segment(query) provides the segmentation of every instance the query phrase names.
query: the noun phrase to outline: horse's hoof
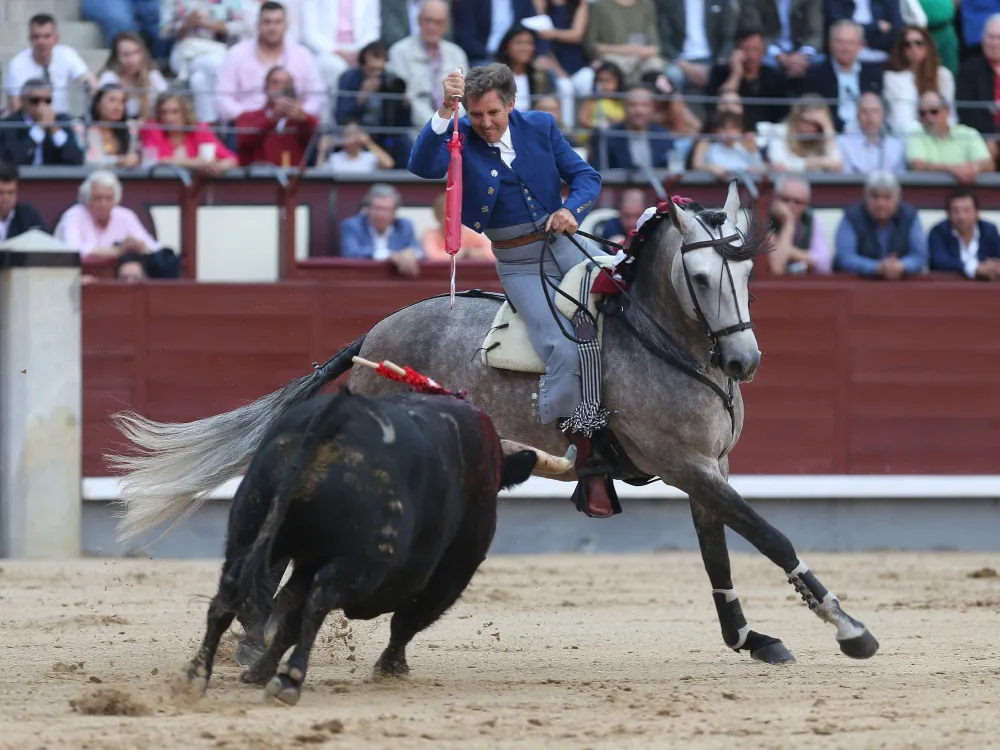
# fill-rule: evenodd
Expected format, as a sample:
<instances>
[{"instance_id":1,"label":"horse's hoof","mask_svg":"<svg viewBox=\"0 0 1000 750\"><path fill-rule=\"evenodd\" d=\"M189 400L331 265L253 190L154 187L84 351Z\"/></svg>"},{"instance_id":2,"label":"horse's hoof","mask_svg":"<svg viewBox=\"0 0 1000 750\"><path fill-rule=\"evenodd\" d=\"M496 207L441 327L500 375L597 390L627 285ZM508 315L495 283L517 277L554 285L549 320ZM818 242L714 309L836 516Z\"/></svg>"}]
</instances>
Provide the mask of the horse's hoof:
<instances>
[{"instance_id":1,"label":"horse's hoof","mask_svg":"<svg viewBox=\"0 0 1000 750\"><path fill-rule=\"evenodd\" d=\"M876 654L879 648L879 644L876 638L872 635L870 631L866 630L863 634L852 638L839 641L840 648L842 652L849 657L856 659L866 659L870 658Z\"/></svg>"},{"instance_id":2,"label":"horse's hoof","mask_svg":"<svg viewBox=\"0 0 1000 750\"><path fill-rule=\"evenodd\" d=\"M234 659L238 665L244 669L247 669L261 657L264 652L254 648L243 642L237 650Z\"/></svg>"},{"instance_id":3,"label":"horse's hoof","mask_svg":"<svg viewBox=\"0 0 1000 750\"><path fill-rule=\"evenodd\" d=\"M786 648L782 642L779 640L751 652L751 658L764 663L774 665L790 664L795 663L795 659L791 652Z\"/></svg>"}]
</instances>

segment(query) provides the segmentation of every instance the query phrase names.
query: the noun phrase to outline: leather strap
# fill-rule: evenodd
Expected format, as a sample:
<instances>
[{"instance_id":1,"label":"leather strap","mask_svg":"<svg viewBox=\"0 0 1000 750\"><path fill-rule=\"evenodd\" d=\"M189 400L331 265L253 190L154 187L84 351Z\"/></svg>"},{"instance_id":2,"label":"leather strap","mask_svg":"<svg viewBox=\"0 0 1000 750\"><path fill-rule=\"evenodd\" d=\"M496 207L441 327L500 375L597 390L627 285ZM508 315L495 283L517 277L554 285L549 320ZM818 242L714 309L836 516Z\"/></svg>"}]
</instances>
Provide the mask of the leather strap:
<instances>
[{"instance_id":1,"label":"leather strap","mask_svg":"<svg viewBox=\"0 0 1000 750\"><path fill-rule=\"evenodd\" d=\"M508 249L520 247L545 239L547 234L544 230L537 230L528 234L506 240L500 240L492 241L491 246L495 249Z\"/></svg>"}]
</instances>

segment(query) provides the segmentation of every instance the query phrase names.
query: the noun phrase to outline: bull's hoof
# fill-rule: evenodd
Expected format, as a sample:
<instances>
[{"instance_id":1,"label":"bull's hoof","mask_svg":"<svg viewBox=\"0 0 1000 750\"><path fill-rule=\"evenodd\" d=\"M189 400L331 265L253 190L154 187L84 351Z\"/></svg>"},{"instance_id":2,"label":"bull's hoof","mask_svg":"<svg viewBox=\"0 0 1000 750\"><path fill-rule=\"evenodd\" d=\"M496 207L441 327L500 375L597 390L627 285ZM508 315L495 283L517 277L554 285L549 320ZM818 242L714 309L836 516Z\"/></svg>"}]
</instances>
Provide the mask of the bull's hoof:
<instances>
[{"instance_id":1,"label":"bull's hoof","mask_svg":"<svg viewBox=\"0 0 1000 750\"><path fill-rule=\"evenodd\" d=\"M239 680L245 684L250 684L258 686L265 686L273 675L273 672L267 673L260 669L256 663L255 665L243 671L240 676Z\"/></svg>"},{"instance_id":2,"label":"bull's hoof","mask_svg":"<svg viewBox=\"0 0 1000 750\"><path fill-rule=\"evenodd\" d=\"M870 658L876 654L879 648L879 644L876 638L872 635L870 631L866 630L862 635L852 638L839 641L840 648L842 652L849 657L856 659L866 659Z\"/></svg>"},{"instance_id":3,"label":"bull's hoof","mask_svg":"<svg viewBox=\"0 0 1000 750\"><path fill-rule=\"evenodd\" d=\"M172 682L172 690L175 695L183 694L195 697L201 697L206 693L210 677L208 670L204 664L196 660L191 660L182 674L179 680L175 678Z\"/></svg>"},{"instance_id":4,"label":"bull's hoof","mask_svg":"<svg viewBox=\"0 0 1000 750\"><path fill-rule=\"evenodd\" d=\"M751 650L751 658L757 661L772 665L792 664L796 661L793 655L780 640L776 641L755 650Z\"/></svg>"},{"instance_id":5,"label":"bull's hoof","mask_svg":"<svg viewBox=\"0 0 1000 750\"><path fill-rule=\"evenodd\" d=\"M239 666L245 669L249 668L263 655L264 651L248 644L245 640L240 645L235 654L234 659Z\"/></svg>"},{"instance_id":6,"label":"bull's hoof","mask_svg":"<svg viewBox=\"0 0 1000 750\"><path fill-rule=\"evenodd\" d=\"M373 680L377 681L395 679L403 679L408 677L410 670L405 658L397 659L387 658L383 655L375 664L373 670Z\"/></svg>"},{"instance_id":7,"label":"bull's hoof","mask_svg":"<svg viewBox=\"0 0 1000 750\"><path fill-rule=\"evenodd\" d=\"M270 697L275 698L289 706L293 706L297 704L301 696L301 686L305 676L302 670L295 667L290 667L287 663L278 668L278 673L265 685L265 694Z\"/></svg>"}]
</instances>

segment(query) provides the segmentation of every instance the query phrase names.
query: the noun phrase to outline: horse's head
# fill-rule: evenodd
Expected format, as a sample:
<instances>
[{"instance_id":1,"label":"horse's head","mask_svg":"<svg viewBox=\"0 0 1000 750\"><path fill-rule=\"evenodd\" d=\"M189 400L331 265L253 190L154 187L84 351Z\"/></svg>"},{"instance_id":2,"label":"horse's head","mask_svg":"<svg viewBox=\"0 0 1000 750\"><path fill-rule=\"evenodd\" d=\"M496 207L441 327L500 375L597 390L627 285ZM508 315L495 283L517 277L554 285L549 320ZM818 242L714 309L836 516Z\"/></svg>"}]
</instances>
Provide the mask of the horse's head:
<instances>
[{"instance_id":1,"label":"horse's head","mask_svg":"<svg viewBox=\"0 0 1000 750\"><path fill-rule=\"evenodd\" d=\"M755 256L766 250L767 232L757 233L753 213L744 212L747 221L739 222L740 202L736 180L730 183L728 197L722 210L703 209L695 204L685 207L668 200L668 214L673 225L667 233L670 278L680 306L691 319L701 322L713 340L712 362L733 380L750 382L760 362L760 356L750 316L748 284Z\"/></svg>"}]
</instances>

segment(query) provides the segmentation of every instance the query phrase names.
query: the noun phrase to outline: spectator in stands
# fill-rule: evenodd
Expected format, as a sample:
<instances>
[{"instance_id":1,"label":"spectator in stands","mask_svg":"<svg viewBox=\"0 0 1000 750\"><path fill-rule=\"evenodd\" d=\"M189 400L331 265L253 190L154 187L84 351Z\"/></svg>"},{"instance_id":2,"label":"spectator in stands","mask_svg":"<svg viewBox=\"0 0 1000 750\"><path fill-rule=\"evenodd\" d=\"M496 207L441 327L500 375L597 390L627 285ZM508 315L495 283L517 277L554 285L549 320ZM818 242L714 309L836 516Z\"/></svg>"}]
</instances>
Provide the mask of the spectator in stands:
<instances>
[{"instance_id":1,"label":"spectator in stands","mask_svg":"<svg viewBox=\"0 0 1000 750\"><path fill-rule=\"evenodd\" d=\"M391 50L392 46L408 36L417 35L420 30L418 15L426 0L381 0L381 39ZM444 32L444 38L449 41L453 41L450 25Z\"/></svg>"},{"instance_id":2,"label":"spectator in stands","mask_svg":"<svg viewBox=\"0 0 1000 750\"><path fill-rule=\"evenodd\" d=\"M83 165L84 157L79 144L72 131L70 118L64 114L58 114L54 111L52 86L43 79L29 79L24 83L18 98L21 108L3 119L0 125L0 160L21 166Z\"/></svg>"},{"instance_id":3,"label":"spectator in stands","mask_svg":"<svg viewBox=\"0 0 1000 750\"><path fill-rule=\"evenodd\" d=\"M167 92L158 98L154 111L154 118L146 123L141 131L144 160L175 164L211 176L218 175L238 165L236 155L224 145L207 125L197 121L187 98L175 92Z\"/></svg>"},{"instance_id":4,"label":"spectator in stands","mask_svg":"<svg viewBox=\"0 0 1000 750\"><path fill-rule=\"evenodd\" d=\"M995 13L988 18L982 32L982 54L966 60L961 65L956 84L956 99L960 102L970 102L973 106L966 106L957 113L960 122L976 130L983 135L996 135L1000 130L1000 111L996 111L992 105L1000 99L1000 13ZM995 161L1000 154L997 140L991 138L986 142Z\"/></svg>"},{"instance_id":5,"label":"spectator in stands","mask_svg":"<svg viewBox=\"0 0 1000 750\"><path fill-rule=\"evenodd\" d=\"M369 173L375 170L389 170L395 168L395 162L392 156L378 145L369 134L364 131L355 123L348 123L342 130L342 134L339 139L329 138L321 144L321 154L317 163L324 163L336 174L360 174ZM340 146L327 158L326 154L332 146Z\"/></svg>"},{"instance_id":6,"label":"spectator in stands","mask_svg":"<svg viewBox=\"0 0 1000 750\"><path fill-rule=\"evenodd\" d=\"M980 219L978 196L970 190L960 188L949 195L946 202L947 218L934 226L928 236L930 259L930 270L935 271L963 273L969 279L1000 281L1000 233L996 224Z\"/></svg>"},{"instance_id":7,"label":"spectator in stands","mask_svg":"<svg viewBox=\"0 0 1000 750\"><path fill-rule=\"evenodd\" d=\"M758 150L749 150L744 143L744 132L742 116L733 113L717 111L713 117L711 132L715 137L699 155L698 161L692 160L692 169L699 171L708 171L721 181L727 181L742 174L757 175L767 170Z\"/></svg>"},{"instance_id":8,"label":"spectator in stands","mask_svg":"<svg viewBox=\"0 0 1000 750\"><path fill-rule=\"evenodd\" d=\"M160 27L161 38L172 41L169 64L179 83L187 83L192 92L198 119L203 122L212 123L216 121L214 101L218 71L229 46L253 36L260 5L259 0L162 0Z\"/></svg>"},{"instance_id":9,"label":"spectator in stands","mask_svg":"<svg viewBox=\"0 0 1000 750\"><path fill-rule=\"evenodd\" d=\"M622 191L619 201L618 215L607 219L597 225L595 234L612 242L623 243L627 237L629 232L635 230L639 219L648 206L644 190L637 188L627 188Z\"/></svg>"},{"instance_id":10,"label":"spectator in stands","mask_svg":"<svg viewBox=\"0 0 1000 750\"><path fill-rule=\"evenodd\" d=\"M381 37L381 13L380 0L354 0L346 3L341 0L298 0L300 7L301 43L315 55L318 68L333 102L338 92L340 79L347 70L357 65L360 51Z\"/></svg>"},{"instance_id":11,"label":"spectator in stands","mask_svg":"<svg viewBox=\"0 0 1000 750\"><path fill-rule=\"evenodd\" d=\"M719 64L713 67L705 93L712 97L720 97L725 94L736 94L744 100L744 126L753 130L762 122L779 122L787 115L788 106L780 104L759 104L748 101L756 98L773 99L783 99L789 96L789 82L782 70L762 65L765 52L764 38L758 29L747 28L739 31L736 36L736 48L727 64ZM714 104L706 106L706 116L710 118L714 112Z\"/></svg>"},{"instance_id":12,"label":"spectator in stands","mask_svg":"<svg viewBox=\"0 0 1000 750\"><path fill-rule=\"evenodd\" d=\"M981 172L994 171L994 162L983 138L978 132L967 126L949 123L950 105L938 92L928 91L921 96L919 113L924 130L909 134L907 141L907 159L911 169L915 171L949 172L958 182L974 182Z\"/></svg>"},{"instance_id":13,"label":"spectator in stands","mask_svg":"<svg viewBox=\"0 0 1000 750\"><path fill-rule=\"evenodd\" d=\"M903 24L898 0L869 0L866 4L858 3L854 0L825 0L826 24L829 27L843 20L850 20L856 23L862 31L863 48L859 50L858 59L864 62L884 62Z\"/></svg>"},{"instance_id":14,"label":"spectator in stands","mask_svg":"<svg viewBox=\"0 0 1000 750\"><path fill-rule=\"evenodd\" d=\"M405 81L405 90L411 110L412 124L417 127L423 127L440 107L442 94L440 82L449 72L457 67L468 70L468 58L460 46L444 39L444 34L449 24L449 8L445 0L425 0L421 6L417 17L418 31L393 44L387 51L388 65L392 73ZM373 79L368 88L376 84Z\"/></svg>"},{"instance_id":15,"label":"spectator in stands","mask_svg":"<svg viewBox=\"0 0 1000 750\"><path fill-rule=\"evenodd\" d=\"M806 172L841 172L842 162L830 109L817 94L809 93L796 100L785 122L761 129L760 135L767 138L762 145L767 150L767 160L772 167L781 171Z\"/></svg>"},{"instance_id":16,"label":"spectator in stands","mask_svg":"<svg viewBox=\"0 0 1000 750\"><path fill-rule=\"evenodd\" d=\"M396 164L406 164L412 143L404 130L412 128L413 122L409 104L405 99L406 83L387 69L387 48L380 40L363 47L359 55L359 66L348 70L341 78L335 119L339 123L357 122L363 129L376 131L373 138L381 147L391 154Z\"/></svg>"},{"instance_id":17,"label":"spectator in stands","mask_svg":"<svg viewBox=\"0 0 1000 750\"><path fill-rule=\"evenodd\" d=\"M491 0L487 3L482 0L452 0L452 28L453 40L463 48L472 67L491 63L499 47L501 39L510 27L525 18L537 15L531 0Z\"/></svg>"},{"instance_id":18,"label":"spectator in stands","mask_svg":"<svg viewBox=\"0 0 1000 750\"><path fill-rule=\"evenodd\" d=\"M719 97L714 109L715 115L732 114L739 117L743 130L741 141L744 149L749 153L759 153L760 149L758 145L756 133L748 129L744 117L744 110L742 101L739 95L734 92L727 92ZM691 169L697 169L694 164L703 164L706 152L711 143L711 139L699 138L692 146L690 157Z\"/></svg>"},{"instance_id":19,"label":"spectator in stands","mask_svg":"<svg viewBox=\"0 0 1000 750\"><path fill-rule=\"evenodd\" d=\"M388 184L376 183L369 190L362 202L361 210L357 215L343 220L340 227L340 256L348 258L365 258L377 261L388 260L403 275L413 277L419 276L419 260L423 258L423 252L415 236L415 231L411 221L396 215L401 202L401 196L395 188Z\"/></svg>"},{"instance_id":20,"label":"spectator in stands","mask_svg":"<svg viewBox=\"0 0 1000 750\"><path fill-rule=\"evenodd\" d=\"M47 231L43 221L34 207L27 203L18 202L19 170L15 164L0 161L0 243L20 235L31 229L39 229L43 231Z\"/></svg>"},{"instance_id":21,"label":"spectator in stands","mask_svg":"<svg viewBox=\"0 0 1000 750\"><path fill-rule=\"evenodd\" d=\"M148 232L135 212L120 205L122 197L122 186L116 175L109 170L96 170L88 175L78 190L78 203L69 208L62 216L56 228L56 236L69 246L78 249L82 257L117 258L128 251L145 256L145 272L153 278L175 278L179 276L180 267L177 257L172 249L162 247Z\"/></svg>"},{"instance_id":22,"label":"spectator in stands","mask_svg":"<svg viewBox=\"0 0 1000 750\"><path fill-rule=\"evenodd\" d=\"M674 148L684 161L693 146L693 137L703 131L702 120L694 113L685 98L676 91L666 74L645 73L640 82L651 86L655 93L652 121L675 134Z\"/></svg>"},{"instance_id":23,"label":"spectator in stands","mask_svg":"<svg viewBox=\"0 0 1000 750\"><path fill-rule=\"evenodd\" d=\"M954 75L958 73L959 67L959 42L955 26L958 4L953 0L920 0L920 5L926 17L926 27L936 47L941 63Z\"/></svg>"},{"instance_id":24,"label":"spectator in stands","mask_svg":"<svg viewBox=\"0 0 1000 750\"><path fill-rule=\"evenodd\" d=\"M774 275L815 273L825 274L831 271L832 259L820 218L810 209L811 191L809 182L801 176L783 174L777 177L774 184L774 197L770 207L770 217L774 228L775 248L767 257L770 271Z\"/></svg>"},{"instance_id":25,"label":"spectator in stands","mask_svg":"<svg viewBox=\"0 0 1000 750\"><path fill-rule=\"evenodd\" d=\"M841 157L844 173L863 174L879 169L897 173L906 172L906 148L903 140L887 133L884 126L884 107L880 96L872 92L866 92L860 96L857 107L857 121L846 124L843 133L837 136L837 144Z\"/></svg>"},{"instance_id":26,"label":"spectator in stands","mask_svg":"<svg viewBox=\"0 0 1000 750\"><path fill-rule=\"evenodd\" d=\"M846 209L836 231L834 268L840 271L889 280L898 280L906 276L925 272L928 261L927 239L915 207L901 200L901 187L895 176L885 171L871 172L865 182L863 201Z\"/></svg>"},{"instance_id":27,"label":"spectator in stands","mask_svg":"<svg viewBox=\"0 0 1000 750\"><path fill-rule=\"evenodd\" d=\"M668 61L665 72L674 88L680 93L699 93L707 86L712 67L717 64L724 64L730 59L735 48L735 38L739 16L739 3L732 0L715 0L705 3L679 3L674 0L656 0L658 22L659 50L663 58ZM697 9L701 12L698 17L688 18L688 11Z\"/></svg>"},{"instance_id":28,"label":"spectator in stands","mask_svg":"<svg viewBox=\"0 0 1000 750\"><path fill-rule=\"evenodd\" d=\"M666 71L667 61L661 56L657 12L652 0L596 0L590 7L590 19L584 39L584 50L589 59L614 62L623 72L628 82L637 82L643 73L653 71L660 73Z\"/></svg>"},{"instance_id":29,"label":"spectator in stands","mask_svg":"<svg viewBox=\"0 0 1000 750\"><path fill-rule=\"evenodd\" d=\"M71 47L60 43L55 19L47 13L39 13L29 20L30 47L18 53L11 59L7 69L6 84L11 110L21 109L20 95L23 88L29 80L41 79L48 85L52 98L52 107L57 115L69 114L69 91L72 84L88 85L95 90L97 81L78 52Z\"/></svg>"},{"instance_id":30,"label":"spectator in stands","mask_svg":"<svg viewBox=\"0 0 1000 750\"><path fill-rule=\"evenodd\" d=\"M618 66L610 62L602 62L595 70L593 93L581 105L577 118L578 127L589 130L604 130L609 127L623 123L625 118L624 100L613 95L624 95L626 89L624 75Z\"/></svg>"},{"instance_id":31,"label":"spectator in stands","mask_svg":"<svg viewBox=\"0 0 1000 750\"><path fill-rule=\"evenodd\" d=\"M286 37L287 27L287 15L283 6L276 2L264 2L259 8L257 36L240 42L228 49L218 70L218 80L214 103L219 119L224 122L234 121L241 113L263 109L268 100L261 84L272 67L278 64L289 73L302 100L302 110L311 115L320 117L327 101L324 86L315 57L306 47Z\"/></svg>"},{"instance_id":32,"label":"spectator in stands","mask_svg":"<svg viewBox=\"0 0 1000 750\"><path fill-rule=\"evenodd\" d=\"M566 125L563 116L563 112L562 103L558 97L554 95L544 95L535 100L533 107L534 111L543 112L547 112L552 115L560 131L567 142L573 149L582 148L575 135L572 127ZM581 154L585 157L585 152Z\"/></svg>"},{"instance_id":33,"label":"spectator in stands","mask_svg":"<svg viewBox=\"0 0 1000 750\"><path fill-rule=\"evenodd\" d=\"M555 75L550 67L535 65L536 36L534 32L519 24L514 24L502 38L494 60L504 64L513 70L516 85L515 108L524 111L533 109L534 97L556 94L557 84ZM572 84L566 78L565 83L569 86L571 95Z\"/></svg>"},{"instance_id":34,"label":"spectator in stands","mask_svg":"<svg viewBox=\"0 0 1000 750\"><path fill-rule=\"evenodd\" d=\"M125 92L118 84L107 84L98 91L91 104L90 113L91 124L85 127L81 125L76 129L84 150L86 164L103 165L108 167L129 168L138 166L140 161L138 136L136 130L126 119Z\"/></svg>"},{"instance_id":35,"label":"spectator in stands","mask_svg":"<svg viewBox=\"0 0 1000 750\"><path fill-rule=\"evenodd\" d=\"M602 132L595 131L590 153L590 163L598 169L639 169L645 167L656 169L666 168L670 152L673 147L669 132L664 128L652 122L653 108L653 91L648 85L639 84L629 87L625 106L626 116L623 123L613 126Z\"/></svg>"},{"instance_id":36,"label":"spectator in stands","mask_svg":"<svg viewBox=\"0 0 1000 750\"><path fill-rule=\"evenodd\" d=\"M107 46L114 49L117 37L122 34L142 35L140 39L145 37L144 46L156 49L157 58L164 56L164 46L159 37L161 0L81 0L80 7L82 17L99 25L104 33Z\"/></svg>"},{"instance_id":37,"label":"spectator in stands","mask_svg":"<svg viewBox=\"0 0 1000 750\"><path fill-rule=\"evenodd\" d=\"M451 257L446 250L444 228L446 205L446 193L442 192L433 202L432 208L438 226L429 227L425 230L421 238L421 244L425 259L431 261L449 261ZM461 228L461 248L455 257L460 260L495 261L490 240L486 235L475 231L463 224Z\"/></svg>"},{"instance_id":38,"label":"spectator in stands","mask_svg":"<svg viewBox=\"0 0 1000 750\"><path fill-rule=\"evenodd\" d=\"M567 77L572 83L575 96L587 96L593 88L594 70L588 63L583 44L590 17L590 3L586 0L532 0L537 14L547 16L552 23L553 28L537 30L537 55L540 60L548 60L558 78ZM569 107L569 102L563 101L563 108Z\"/></svg>"},{"instance_id":39,"label":"spectator in stands","mask_svg":"<svg viewBox=\"0 0 1000 750\"><path fill-rule=\"evenodd\" d=\"M955 82L951 71L941 65L932 39L927 30L916 26L906 25L897 39L885 68L883 83L883 95L888 106L888 125L893 134L901 138L921 128L917 114L919 97L930 90L936 92L947 101L954 100ZM957 122L955 115L950 113L951 122Z\"/></svg>"},{"instance_id":40,"label":"spectator in stands","mask_svg":"<svg viewBox=\"0 0 1000 750\"><path fill-rule=\"evenodd\" d=\"M268 71L264 83L267 100L266 106L258 110L242 112L236 119L235 125L241 131L237 133L237 149L240 165L244 166L256 162L267 162L285 167L298 167L302 162L319 125L319 119L303 109L301 98L297 94L291 74L281 66L274 66Z\"/></svg>"},{"instance_id":41,"label":"spectator in stands","mask_svg":"<svg viewBox=\"0 0 1000 750\"><path fill-rule=\"evenodd\" d=\"M739 27L761 29L766 47L765 65L780 68L789 80L797 82L804 76L810 64L816 61L824 46L824 16L822 0L743 0L740 8Z\"/></svg>"},{"instance_id":42,"label":"spectator in stands","mask_svg":"<svg viewBox=\"0 0 1000 750\"><path fill-rule=\"evenodd\" d=\"M959 22L962 32L963 57L974 57L984 52L985 42L984 38L991 19L996 13L996 4L991 0L966 0L958 4ZM959 81L963 77L959 76Z\"/></svg>"},{"instance_id":43,"label":"spectator in stands","mask_svg":"<svg viewBox=\"0 0 1000 750\"><path fill-rule=\"evenodd\" d=\"M833 111L834 126L838 133L843 132L845 123L855 121L857 117L857 102L862 93L869 91L880 93L882 89L883 68L879 63L859 61L859 54L864 43L864 31L861 25L847 18L836 22L829 28L829 56L823 61L811 65L802 82L802 91L813 91L828 101L838 100L838 105Z\"/></svg>"},{"instance_id":44,"label":"spectator in stands","mask_svg":"<svg viewBox=\"0 0 1000 750\"><path fill-rule=\"evenodd\" d=\"M164 77L155 66L148 49L140 36L133 31L123 31L115 36L109 56L100 74L98 82L101 87L107 84L120 84L126 93L126 114L129 119L146 120L149 116L157 97L167 89L168 85Z\"/></svg>"},{"instance_id":45,"label":"spectator in stands","mask_svg":"<svg viewBox=\"0 0 1000 750\"><path fill-rule=\"evenodd\" d=\"M137 283L149 280L146 273L144 260L145 256L133 251L126 251L119 256L116 262L115 273L116 280L125 281L131 283Z\"/></svg>"}]
</instances>

